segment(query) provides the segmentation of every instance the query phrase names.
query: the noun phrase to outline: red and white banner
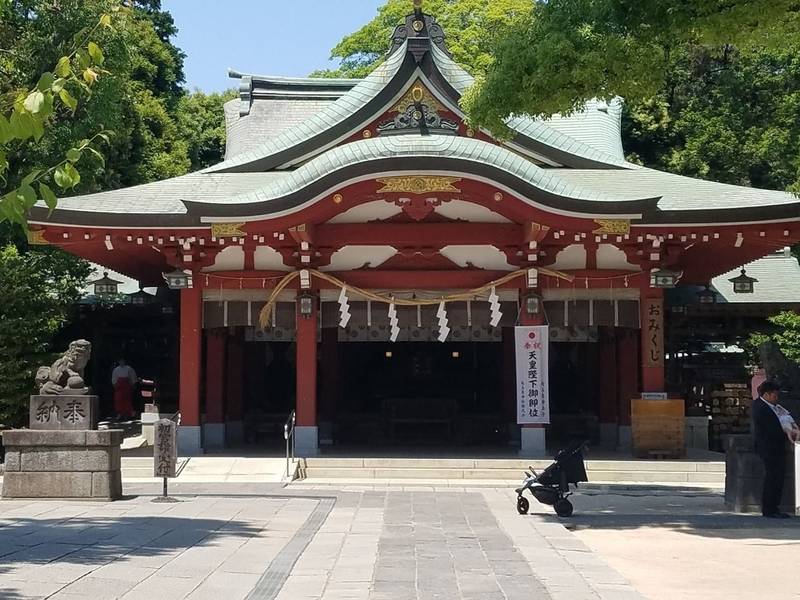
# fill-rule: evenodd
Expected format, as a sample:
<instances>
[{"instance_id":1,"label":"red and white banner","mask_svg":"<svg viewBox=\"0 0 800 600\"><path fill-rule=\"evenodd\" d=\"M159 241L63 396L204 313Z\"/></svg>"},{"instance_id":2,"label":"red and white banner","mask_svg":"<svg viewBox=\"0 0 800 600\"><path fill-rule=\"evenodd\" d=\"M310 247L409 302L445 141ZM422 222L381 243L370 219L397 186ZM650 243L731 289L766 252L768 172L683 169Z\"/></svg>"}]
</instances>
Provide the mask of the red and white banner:
<instances>
[{"instance_id":1,"label":"red and white banner","mask_svg":"<svg viewBox=\"0 0 800 600\"><path fill-rule=\"evenodd\" d=\"M522 326L515 328L515 343L517 386L517 424L550 424L548 369L549 331L548 326Z\"/></svg>"}]
</instances>

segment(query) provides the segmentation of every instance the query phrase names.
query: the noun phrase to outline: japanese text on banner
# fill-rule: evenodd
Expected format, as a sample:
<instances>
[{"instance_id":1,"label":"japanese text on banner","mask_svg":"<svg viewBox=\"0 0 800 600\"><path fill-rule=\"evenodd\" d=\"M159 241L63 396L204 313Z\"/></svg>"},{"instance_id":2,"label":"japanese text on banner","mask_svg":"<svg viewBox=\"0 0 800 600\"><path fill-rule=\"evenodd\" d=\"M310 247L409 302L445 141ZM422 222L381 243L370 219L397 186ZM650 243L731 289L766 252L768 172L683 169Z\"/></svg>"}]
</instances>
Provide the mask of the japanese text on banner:
<instances>
[{"instance_id":1,"label":"japanese text on banner","mask_svg":"<svg viewBox=\"0 0 800 600\"><path fill-rule=\"evenodd\" d=\"M549 330L547 326L515 327L515 345L517 389L517 424L546 424L550 423L548 371L549 347Z\"/></svg>"}]
</instances>

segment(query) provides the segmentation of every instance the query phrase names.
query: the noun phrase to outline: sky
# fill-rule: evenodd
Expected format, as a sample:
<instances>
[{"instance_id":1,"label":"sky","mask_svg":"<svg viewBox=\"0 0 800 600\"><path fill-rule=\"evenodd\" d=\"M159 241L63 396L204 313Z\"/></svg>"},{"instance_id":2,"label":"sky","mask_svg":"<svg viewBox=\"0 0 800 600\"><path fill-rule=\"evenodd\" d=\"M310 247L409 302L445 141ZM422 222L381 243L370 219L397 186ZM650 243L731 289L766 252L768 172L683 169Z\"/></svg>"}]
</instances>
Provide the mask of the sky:
<instances>
[{"instance_id":1,"label":"sky","mask_svg":"<svg viewBox=\"0 0 800 600\"><path fill-rule=\"evenodd\" d=\"M237 87L239 81L228 78L227 71L229 67L245 73L291 76L306 76L314 70L335 67L329 60L331 49L346 35L358 29L373 18L384 0L162 0L162 8L172 14L179 32L173 41L187 56L185 62L186 86L191 89L213 92Z\"/></svg>"}]
</instances>

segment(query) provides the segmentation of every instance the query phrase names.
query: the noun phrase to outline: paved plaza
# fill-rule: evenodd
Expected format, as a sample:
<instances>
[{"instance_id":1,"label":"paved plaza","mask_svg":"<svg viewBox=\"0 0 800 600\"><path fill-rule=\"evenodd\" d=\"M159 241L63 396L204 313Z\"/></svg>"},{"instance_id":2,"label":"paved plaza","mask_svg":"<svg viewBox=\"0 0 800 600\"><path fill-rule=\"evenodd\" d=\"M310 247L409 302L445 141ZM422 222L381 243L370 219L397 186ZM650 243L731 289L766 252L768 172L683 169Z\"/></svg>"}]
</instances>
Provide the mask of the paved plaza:
<instances>
[{"instance_id":1,"label":"paved plaza","mask_svg":"<svg viewBox=\"0 0 800 600\"><path fill-rule=\"evenodd\" d=\"M800 555L800 522L777 522L723 512L720 493L685 490L639 491L594 487L574 497L576 517L559 521L549 508L533 502L531 516L517 515L512 488L407 485L317 486L311 483L289 485L244 483L184 483L171 486L180 503L153 503L158 487L151 483L126 484L126 498L120 502L0 501L0 599L9 600L36 598L71 599L160 599L398 600L469 599L480 600L551 599L555 600L749 598L762 588L771 600L796 597L796 565ZM753 577L753 562L766 577Z\"/></svg>"}]
</instances>

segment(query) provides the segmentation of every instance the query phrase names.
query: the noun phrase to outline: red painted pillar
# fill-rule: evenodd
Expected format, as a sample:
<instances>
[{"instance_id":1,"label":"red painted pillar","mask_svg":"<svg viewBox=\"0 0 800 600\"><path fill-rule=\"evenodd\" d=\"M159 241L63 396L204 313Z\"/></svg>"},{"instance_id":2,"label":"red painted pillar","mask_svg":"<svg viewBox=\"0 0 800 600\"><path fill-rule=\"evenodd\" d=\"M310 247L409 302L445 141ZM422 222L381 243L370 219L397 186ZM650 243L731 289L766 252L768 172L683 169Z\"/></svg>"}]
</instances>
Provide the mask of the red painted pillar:
<instances>
[{"instance_id":1,"label":"red painted pillar","mask_svg":"<svg viewBox=\"0 0 800 600\"><path fill-rule=\"evenodd\" d=\"M297 355L296 366L296 397L297 425L305 427L316 427L317 423L317 307L318 301L316 296L312 303L312 314L308 316L301 315L301 300L298 299L296 307L296 351Z\"/></svg>"},{"instance_id":2,"label":"red painted pillar","mask_svg":"<svg viewBox=\"0 0 800 600\"><path fill-rule=\"evenodd\" d=\"M206 383L205 388L206 404L205 408L206 422L210 424L224 424L225 367L226 343L227 330L223 329L215 329L207 330L206 343L206 368L205 377Z\"/></svg>"},{"instance_id":3,"label":"red painted pillar","mask_svg":"<svg viewBox=\"0 0 800 600\"><path fill-rule=\"evenodd\" d=\"M179 384L179 406L181 414L181 422L182 426L199 427L200 423L200 383L201 371L200 367L202 351L202 291L199 285L199 279L195 277L195 287L180 291L180 361Z\"/></svg>"},{"instance_id":4,"label":"red painted pillar","mask_svg":"<svg viewBox=\"0 0 800 600\"><path fill-rule=\"evenodd\" d=\"M202 347L202 290L199 278L194 276L194 287L180 290L179 408L181 415L181 426L178 430L178 450L181 456L190 456L202 453L200 421L200 394Z\"/></svg>"},{"instance_id":5,"label":"red painted pillar","mask_svg":"<svg viewBox=\"0 0 800 600\"><path fill-rule=\"evenodd\" d=\"M641 316L640 320L641 332L641 354L642 392L665 392L664 345L664 296L663 289L645 288L642 292L640 304Z\"/></svg>"}]
</instances>

